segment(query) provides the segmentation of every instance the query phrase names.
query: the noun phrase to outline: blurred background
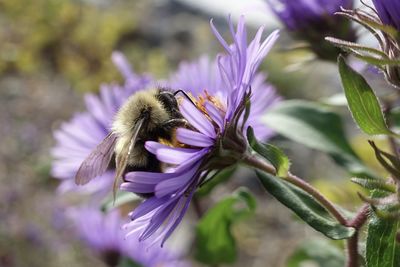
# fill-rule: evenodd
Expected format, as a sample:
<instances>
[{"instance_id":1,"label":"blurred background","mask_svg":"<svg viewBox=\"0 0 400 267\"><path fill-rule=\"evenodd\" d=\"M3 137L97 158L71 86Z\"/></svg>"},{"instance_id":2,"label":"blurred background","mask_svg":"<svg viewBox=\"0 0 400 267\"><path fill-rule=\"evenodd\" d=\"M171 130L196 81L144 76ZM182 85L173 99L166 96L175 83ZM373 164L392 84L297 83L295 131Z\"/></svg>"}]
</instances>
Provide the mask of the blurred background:
<instances>
[{"instance_id":1,"label":"blurred background","mask_svg":"<svg viewBox=\"0 0 400 267\"><path fill-rule=\"evenodd\" d=\"M228 1L158 0L115 0L35 0L34 4L23 0L0 0L0 252L0 267L106 266L70 233L70 229L60 220L56 192L58 181L49 175L51 160L49 150L54 144L52 131L76 112L84 110L83 93L96 92L102 83L121 82L122 78L110 60L112 51L119 50L125 54L137 73L150 73L157 78L164 78L174 71L181 60L195 59L204 53L215 55L221 48L211 33L209 21L212 17L222 33L226 27L226 18L229 13L235 18L244 13L253 30L264 24L268 32L281 26L261 1ZM216 188L208 199L202 199L203 209L208 208L223 195L228 194L240 185L246 185L252 189L258 200L256 215L234 226L234 235L240 251L238 261L232 266L286 266L285 262L298 245L319 235L303 224L293 219L293 214L263 192L247 172L241 171L227 183ZM310 60L311 54L306 51L287 51L293 41L284 33L274 50L263 65L263 70L269 74L269 80L285 98L301 98L315 100L333 95L341 91L335 64ZM323 154L277 137L274 141L287 152L293 160L293 172L305 177L326 193L332 201L353 207L357 200L354 187L348 181L348 175ZM364 158L370 158L364 148L364 138L356 135L357 131L348 117L347 109L340 106L336 110L347 118L346 123L353 144ZM194 212L189 212L188 219L179 236L182 240L191 235L195 220ZM181 250L188 241L180 241L176 237L170 246ZM185 248L183 253L194 266L203 266L191 258L191 249Z\"/></svg>"}]
</instances>

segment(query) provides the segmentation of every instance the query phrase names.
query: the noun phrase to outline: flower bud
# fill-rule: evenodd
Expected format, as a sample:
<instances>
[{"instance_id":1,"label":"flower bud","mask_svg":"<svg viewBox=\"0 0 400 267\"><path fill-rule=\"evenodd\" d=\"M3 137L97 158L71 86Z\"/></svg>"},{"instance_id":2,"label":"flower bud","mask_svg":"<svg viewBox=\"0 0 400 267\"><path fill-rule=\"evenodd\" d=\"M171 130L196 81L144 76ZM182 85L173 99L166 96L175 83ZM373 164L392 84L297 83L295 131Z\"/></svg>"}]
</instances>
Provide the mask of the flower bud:
<instances>
[{"instance_id":1,"label":"flower bud","mask_svg":"<svg viewBox=\"0 0 400 267\"><path fill-rule=\"evenodd\" d=\"M352 8L353 4L351 0L312 0L314 1L300 0L295 1L289 0L266 0L271 9L278 17L295 38L308 42L312 51L321 59L335 61L340 50L324 41L325 36L331 36L353 42L356 40L356 35L349 22L344 18L334 14L339 11L341 7L348 8Z\"/></svg>"}]
</instances>

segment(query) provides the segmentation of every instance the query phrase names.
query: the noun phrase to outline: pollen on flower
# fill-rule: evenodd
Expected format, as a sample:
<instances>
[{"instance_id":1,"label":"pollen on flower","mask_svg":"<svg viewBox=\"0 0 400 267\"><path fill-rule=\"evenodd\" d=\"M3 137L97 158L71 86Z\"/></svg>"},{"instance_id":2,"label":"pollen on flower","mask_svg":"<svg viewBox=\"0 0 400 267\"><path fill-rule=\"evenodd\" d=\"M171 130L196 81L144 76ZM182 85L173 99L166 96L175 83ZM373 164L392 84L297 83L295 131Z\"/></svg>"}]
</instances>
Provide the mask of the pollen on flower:
<instances>
[{"instance_id":1,"label":"pollen on flower","mask_svg":"<svg viewBox=\"0 0 400 267\"><path fill-rule=\"evenodd\" d=\"M193 101L198 109L199 110L203 113L208 120L214 124L215 124L214 120L213 120L211 115L210 117L209 111L206 106L207 103L212 105L217 111L221 113L221 115L226 113L225 105L220 100L219 98L210 94L207 89L203 89L203 94L198 95ZM218 126L215 127L218 128Z\"/></svg>"},{"instance_id":2,"label":"pollen on flower","mask_svg":"<svg viewBox=\"0 0 400 267\"><path fill-rule=\"evenodd\" d=\"M224 105L220 100L220 99L216 97L209 94L207 90L204 90L204 93L208 101L209 101L213 104L214 104L215 107L222 112L225 112L226 109Z\"/></svg>"}]
</instances>

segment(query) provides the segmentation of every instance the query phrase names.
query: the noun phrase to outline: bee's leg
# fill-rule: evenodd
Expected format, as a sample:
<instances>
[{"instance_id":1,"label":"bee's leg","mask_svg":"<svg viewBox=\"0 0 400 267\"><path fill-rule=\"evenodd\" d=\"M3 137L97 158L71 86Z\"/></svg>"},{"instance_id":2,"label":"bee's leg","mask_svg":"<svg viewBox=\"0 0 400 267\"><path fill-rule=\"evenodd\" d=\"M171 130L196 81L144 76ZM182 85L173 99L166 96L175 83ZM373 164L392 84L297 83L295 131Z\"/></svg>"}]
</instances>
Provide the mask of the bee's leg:
<instances>
[{"instance_id":1,"label":"bee's leg","mask_svg":"<svg viewBox=\"0 0 400 267\"><path fill-rule=\"evenodd\" d=\"M178 118L174 118L176 119L171 119L166 121L162 123L161 127L164 129L169 130L171 130L178 127L184 127L188 126L188 122L184 119Z\"/></svg>"},{"instance_id":2,"label":"bee's leg","mask_svg":"<svg viewBox=\"0 0 400 267\"><path fill-rule=\"evenodd\" d=\"M175 118L166 121L159 125L158 129L157 130L157 134L158 138L160 138L165 139L170 141L172 139L174 131L175 128L182 127L189 128L189 126L188 122L184 119L179 118Z\"/></svg>"},{"instance_id":3,"label":"bee's leg","mask_svg":"<svg viewBox=\"0 0 400 267\"><path fill-rule=\"evenodd\" d=\"M189 124L187 120L182 118L174 118L176 119L171 119L162 123L161 127L165 129L170 131L174 129L175 128L179 127L183 127L189 129L195 130L195 128Z\"/></svg>"}]
</instances>

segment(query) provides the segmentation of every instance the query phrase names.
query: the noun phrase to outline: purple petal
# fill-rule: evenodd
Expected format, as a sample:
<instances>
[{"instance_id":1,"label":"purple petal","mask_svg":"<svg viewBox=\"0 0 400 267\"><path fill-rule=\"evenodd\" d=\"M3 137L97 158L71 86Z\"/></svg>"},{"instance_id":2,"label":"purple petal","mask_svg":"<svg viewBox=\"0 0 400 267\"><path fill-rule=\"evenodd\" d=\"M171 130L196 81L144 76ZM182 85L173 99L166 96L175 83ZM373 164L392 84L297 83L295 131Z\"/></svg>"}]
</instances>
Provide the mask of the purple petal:
<instances>
[{"instance_id":1,"label":"purple petal","mask_svg":"<svg viewBox=\"0 0 400 267\"><path fill-rule=\"evenodd\" d=\"M181 164L197 155L199 151L200 150L190 149L186 149L182 148L178 149L168 148L170 149L161 149L157 150L157 159L158 159L163 162L171 164Z\"/></svg>"},{"instance_id":2,"label":"purple petal","mask_svg":"<svg viewBox=\"0 0 400 267\"><path fill-rule=\"evenodd\" d=\"M155 192L156 196L160 198L167 195L175 193L178 191L181 191L186 190L187 183L192 179L193 179L195 174L198 170L200 163L198 163L185 171L180 175L174 178L168 179L157 184L155 188Z\"/></svg>"},{"instance_id":3,"label":"purple petal","mask_svg":"<svg viewBox=\"0 0 400 267\"><path fill-rule=\"evenodd\" d=\"M223 47L228 51L230 51L229 46L223 38L216 28L213 23L213 19L210 20L210 25L213 32L216 37Z\"/></svg>"},{"instance_id":4,"label":"purple petal","mask_svg":"<svg viewBox=\"0 0 400 267\"><path fill-rule=\"evenodd\" d=\"M172 200L168 197L161 198L151 197L142 203L132 212L131 216L131 220L135 220L147 214L152 211L170 203L173 199Z\"/></svg>"},{"instance_id":5,"label":"purple petal","mask_svg":"<svg viewBox=\"0 0 400 267\"><path fill-rule=\"evenodd\" d=\"M176 133L176 137L179 142L189 145L200 147L208 147L213 145L214 144L214 140L208 136L205 135L198 132L197 132L183 128L178 128Z\"/></svg>"},{"instance_id":6,"label":"purple petal","mask_svg":"<svg viewBox=\"0 0 400 267\"><path fill-rule=\"evenodd\" d=\"M152 217L150 222L147 227L139 237L139 241L145 240L158 230L162 225L167 218L168 218L175 207L176 205L177 200L175 200L175 201L168 205L164 205L163 207L156 211L156 212Z\"/></svg>"},{"instance_id":7,"label":"purple petal","mask_svg":"<svg viewBox=\"0 0 400 267\"><path fill-rule=\"evenodd\" d=\"M175 219L175 220L168 230L165 234L163 239L161 243L161 247L162 246L182 220L187 210L195 190L193 190L189 193L191 194L186 198L186 201L183 207L180 211L179 213L179 217ZM183 201L184 199L184 198L180 200Z\"/></svg>"},{"instance_id":8,"label":"purple petal","mask_svg":"<svg viewBox=\"0 0 400 267\"><path fill-rule=\"evenodd\" d=\"M136 193L153 193L155 189L155 184L150 184L131 182L125 182L120 185L120 190L125 191Z\"/></svg>"},{"instance_id":9,"label":"purple petal","mask_svg":"<svg viewBox=\"0 0 400 267\"><path fill-rule=\"evenodd\" d=\"M212 104L208 102L206 102L205 105L205 107L208 113L215 123L219 126L221 132L224 128L224 118L222 112L219 110Z\"/></svg>"},{"instance_id":10,"label":"purple petal","mask_svg":"<svg viewBox=\"0 0 400 267\"><path fill-rule=\"evenodd\" d=\"M175 173L159 173L149 172L133 171L135 172L130 172L125 175L124 179L129 182L153 184L157 183L165 179L168 179L174 177Z\"/></svg>"},{"instance_id":11,"label":"purple petal","mask_svg":"<svg viewBox=\"0 0 400 267\"><path fill-rule=\"evenodd\" d=\"M190 124L202 133L209 136L210 137L215 139L216 135L214 127L212 124L193 104L186 100L184 100L180 107L181 109L182 115L188 120Z\"/></svg>"},{"instance_id":12,"label":"purple petal","mask_svg":"<svg viewBox=\"0 0 400 267\"><path fill-rule=\"evenodd\" d=\"M135 78L135 74L133 73L132 68L128 61L124 55L123 53L116 51L112 53L112 60L115 65L126 80L134 79Z\"/></svg>"}]
</instances>

